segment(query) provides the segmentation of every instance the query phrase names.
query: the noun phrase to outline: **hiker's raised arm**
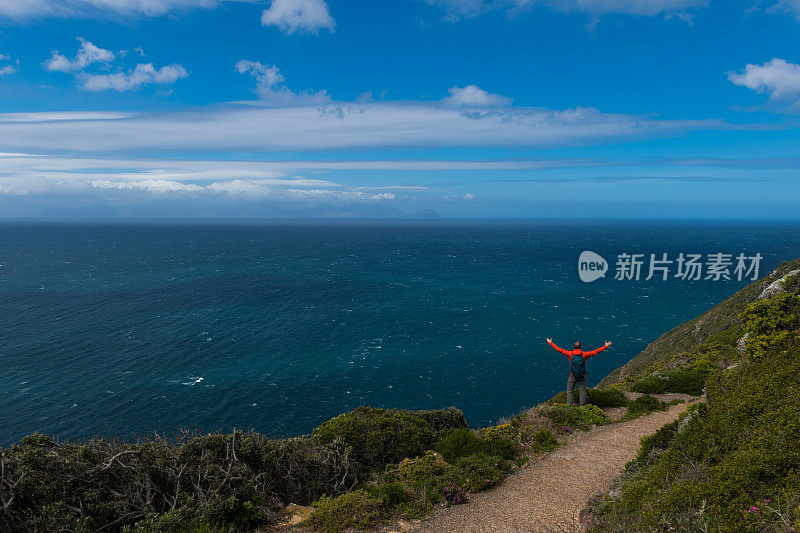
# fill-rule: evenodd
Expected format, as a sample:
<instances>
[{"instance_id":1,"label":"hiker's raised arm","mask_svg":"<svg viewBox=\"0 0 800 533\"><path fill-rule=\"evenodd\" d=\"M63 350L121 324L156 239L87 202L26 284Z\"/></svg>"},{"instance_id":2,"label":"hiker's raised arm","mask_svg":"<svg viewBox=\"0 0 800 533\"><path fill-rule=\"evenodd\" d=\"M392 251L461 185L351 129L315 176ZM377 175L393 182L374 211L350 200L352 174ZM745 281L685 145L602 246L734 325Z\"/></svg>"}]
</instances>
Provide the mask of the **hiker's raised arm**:
<instances>
[{"instance_id":1,"label":"hiker's raised arm","mask_svg":"<svg viewBox=\"0 0 800 533\"><path fill-rule=\"evenodd\" d=\"M584 352L584 354L587 358L596 355L604 350L609 347L612 343L611 341L606 341L604 345L594 350L588 352Z\"/></svg>"},{"instance_id":2,"label":"hiker's raised arm","mask_svg":"<svg viewBox=\"0 0 800 533\"><path fill-rule=\"evenodd\" d=\"M547 338L547 343L554 349L559 352L568 357L571 355L568 351L561 348L554 344L551 338Z\"/></svg>"}]
</instances>

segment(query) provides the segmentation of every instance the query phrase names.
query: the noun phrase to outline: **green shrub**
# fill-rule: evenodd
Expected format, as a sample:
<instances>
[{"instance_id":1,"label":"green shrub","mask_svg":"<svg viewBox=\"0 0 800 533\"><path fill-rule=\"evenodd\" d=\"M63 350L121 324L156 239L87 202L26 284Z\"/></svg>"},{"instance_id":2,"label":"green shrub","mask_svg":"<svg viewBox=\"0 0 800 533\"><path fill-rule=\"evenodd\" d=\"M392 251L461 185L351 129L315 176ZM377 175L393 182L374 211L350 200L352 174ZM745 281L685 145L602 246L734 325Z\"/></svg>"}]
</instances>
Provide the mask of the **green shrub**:
<instances>
[{"instance_id":1,"label":"green shrub","mask_svg":"<svg viewBox=\"0 0 800 533\"><path fill-rule=\"evenodd\" d=\"M500 457L480 454L459 458L454 465L454 470L448 477L457 485L467 492L478 492L492 487L496 485L513 470L511 463Z\"/></svg>"},{"instance_id":2,"label":"green shrub","mask_svg":"<svg viewBox=\"0 0 800 533\"><path fill-rule=\"evenodd\" d=\"M545 429L543 428L535 434L529 444L532 453L537 454L545 453L554 450L559 444L557 439L549 429Z\"/></svg>"},{"instance_id":3,"label":"green shrub","mask_svg":"<svg viewBox=\"0 0 800 533\"><path fill-rule=\"evenodd\" d=\"M463 412L453 406L447 409L416 411L414 414L427 422L431 430L435 432L458 428L462 429L469 428Z\"/></svg>"},{"instance_id":4,"label":"green shrub","mask_svg":"<svg viewBox=\"0 0 800 533\"><path fill-rule=\"evenodd\" d=\"M494 426L485 427L481 429L480 432L484 439L488 441L505 440L514 440L518 438L518 435L511 423L504 423Z\"/></svg>"},{"instance_id":5,"label":"green shrub","mask_svg":"<svg viewBox=\"0 0 800 533\"><path fill-rule=\"evenodd\" d=\"M454 429L445 433L437 443L434 449L442 454L447 461L451 463L461 457L481 453L500 456L507 459L512 459L521 453L521 449L518 436L509 423L504 425L485 428L480 433L486 437L482 438L472 431L464 429Z\"/></svg>"},{"instance_id":6,"label":"green shrub","mask_svg":"<svg viewBox=\"0 0 800 533\"><path fill-rule=\"evenodd\" d=\"M753 359L763 357L772 352L784 350L780 353L785 353L786 341L793 337L800 328L800 295L786 292L782 292L772 297L757 301L747 306L741 316L748 335L745 346L746 355Z\"/></svg>"},{"instance_id":7,"label":"green shrub","mask_svg":"<svg viewBox=\"0 0 800 533\"><path fill-rule=\"evenodd\" d=\"M418 490L435 484L437 479L443 475L447 470L448 465L438 460L433 453L428 452L424 455L416 459L406 459L400 463L398 476L400 480L407 483Z\"/></svg>"},{"instance_id":8,"label":"green shrub","mask_svg":"<svg viewBox=\"0 0 800 533\"><path fill-rule=\"evenodd\" d=\"M616 388L600 389L592 388L587 391L587 402L602 408L620 407L628 405L628 399L622 390Z\"/></svg>"},{"instance_id":9,"label":"green shrub","mask_svg":"<svg viewBox=\"0 0 800 533\"><path fill-rule=\"evenodd\" d=\"M373 498L380 500L388 507L392 507L402 503L407 502L412 499L410 493L405 489L401 483L395 483L389 482L373 487L368 488L367 490Z\"/></svg>"},{"instance_id":10,"label":"green shrub","mask_svg":"<svg viewBox=\"0 0 800 533\"><path fill-rule=\"evenodd\" d=\"M499 425L482 428L480 431L486 442L483 452L488 455L496 455L508 459L512 459L521 453L520 438L520 434L512 423L504 423Z\"/></svg>"},{"instance_id":11,"label":"green shrub","mask_svg":"<svg viewBox=\"0 0 800 533\"><path fill-rule=\"evenodd\" d=\"M322 443L332 443L338 439L352 447L353 457L368 470L381 469L386 463L396 463L407 457L417 457L433 446L435 436L426 420L409 411L371 408L361 406L350 412L338 416L324 423L313 430L312 437Z\"/></svg>"},{"instance_id":12,"label":"green shrub","mask_svg":"<svg viewBox=\"0 0 800 533\"><path fill-rule=\"evenodd\" d=\"M510 422L520 436L520 442L523 444L529 444L535 440L542 429L546 429L552 433L556 432L559 428L551 418L544 413L549 407L538 406L533 408L524 410L510 418Z\"/></svg>"},{"instance_id":13,"label":"green shrub","mask_svg":"<svg viewBox=\"0 0 800 533\"><path fill-rule=\"evenodd\" d=\"M623 418L623 420L629 420L657 411L663 411L667 409L667 404L648 394L645 394L630 402L627 412Z\"/></svg>"},{"instance_id":14,"label":"green shrub","mask_svg":"<svg viewBox=\"0 0 800 533\"><path fill-rule=\"evenodd\" d=\"M483 453L501 457L505 459L513 459L523 451L518 441L519 440L496 439L495 440L487 441Z\"/></svg>"},{"instance_id":15,"label":"green shrub","mask_svg":"<svg viewBox=\"0 0 800 533\"><path fill-rule=\"evenodd\" d=\"M324 496L314 503L315 511L303 522L315 529L329 533L339 533L351 528L359 530L366 530L376 526L381 516L381 500L374 498L364 490L360 489L334 498Z\"/></svg>"},{"instance_id":16,"label":"green shrub","mask_svg":"<svg viewBox=\"0 0 800 533\"><path fill-rule=\"evenodd\" d=\"M486 442L472 431L467 429L452 429L444 434L444 435L437 443L434 449L443 455L446 460L451 463L461 457L485 451L486 446Z\"/></svg>"},{"instance_id":17,"label":"green shrub","mask_svg":"<svg viewBox=\"0 0 800 533\"><path fill-rule=\"evenodd\" d=\"M564 404L555 404L551 406L545 406L541 408L543 414L548 417L558 426L578 427L585 430L594 425L603 425L609 423L610 420L599 407L592 405L586 405L578 407Z\"/></svg>"},{"instance_id":18,"label":"green shrub","mask_svg":"<svg viewBox=\"0 0 800 533\"><path fill-rule=\"evenodd\" d=\"M206 505L201 507L203 518L213 525L217 525L230 527L236 530L249 529L260 524L265 523L269 517L260 506L259 502L243 500L234 496L229 496L228 498L222 499L213 499Z\"/></svg>"},{"instance_id":19,"label":"green shrub","mask_svg":"<svg viewBox=\"0 0 800 533\"><path fill-rule=\"evenodd\" d=\"M663 426L653 434L641 438L641 447L635 461L639 463L645 463L653 459L654 455L661 453L671 443L674 438L678 428L679 419Z\"/></svg>"},{"instance_id":20,"label":"green shrub","mask_svg":"<svg viewBox=\"0 0 800 533\"><path fill-rule=\"evenodd\" d=\"M441 491L442 500L452 505L462 504L468 502L468 496L465 490L457 484L451 481L450 481L443 484Z\"/></svg>"},{"instance_id":21,"label":"green shrub","mask_svg":"<svg viewBox=\"0 0 800 533\"><path fill-rule=\"evenodd\" d=\"M796 295L800 293L800 273L786 276L783 286L783 290L788 293Z\"/></svg>"},{"instance_id":22,"label":"green shrub","mask_svg":"<svg viewBox=\"0 0 800 533\"><path fill-rule=\"evenodd\" d=\"M697 365L689 368L682 368L672 371L653 374L644 377L633 383L630 388L631 391L648 394L675 393L682 393L697 396L701 395L710 371L707 367Z\"/></svg>"}]
</instances>

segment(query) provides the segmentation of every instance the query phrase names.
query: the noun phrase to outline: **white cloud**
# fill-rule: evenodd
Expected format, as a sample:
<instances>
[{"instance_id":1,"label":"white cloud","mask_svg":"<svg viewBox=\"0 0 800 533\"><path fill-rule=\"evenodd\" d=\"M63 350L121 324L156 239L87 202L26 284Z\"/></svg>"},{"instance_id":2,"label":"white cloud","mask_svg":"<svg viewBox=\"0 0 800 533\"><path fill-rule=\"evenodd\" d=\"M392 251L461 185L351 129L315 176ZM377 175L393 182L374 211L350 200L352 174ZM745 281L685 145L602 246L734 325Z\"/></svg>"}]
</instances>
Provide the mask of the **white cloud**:
<instances>
[{"instance_id":1,"label":"white cloud","mask_svg":"<svg viewBox=\"0 0 800 533\"><path fill-rule=\"evenodd\" d=\"M330 98L324 90L316 93L296 93L287 88L284 83L285 79L280 73L277 66L242 59L236 63L235 68L240 74L249 74L255 78L257 83L256 93L263 102L273 105L321 104L330 102Z\"/></svg>"},{"instance_id":2,"label":"white cloud","mask_svg":"<svg viewBox=\"0 0 800 533\"><path fill-rule=\"evenodd\" d=\"M101 180L95 180L91 182L92 186L99 188L122 189L137 189L157 193L164 193L180 191L199 191L204 189L203 187L189 183L185 183L176 181L159 179L157 180L123 181Z\"/></svg>"},{"instance_id":3,"label":"white cloud","mask_svg":"<svg viewBox=\"0 0 800 533\"><path fill-rule=\"evenodd\" d=\"M767 9L768 12L775 13L785 13L793 16L800 21L800 0L779 0Z\"/></svg>"},{"instance_id":4,"label":"white cloud","mask_svg":"<svg viewBox=\"0 0 800 533\"><path fill-rule=\"evenodd\" d=\"M728 79L736 85L746 87L760 93L768 93L773 99L793 99L800 96L800 65L788 62L778 58L774 58L763 65L749 64L740 72L728 72Z\"/></svg>"},{"instance_id":5,"label":"white cloud","mask_svg":"<svg viewBox=\"0 0 800 533\"><path fill-rule=\"evenodd\" d=\"M672 135L695 129L728 128L725 123L715 120L660 120L646 116L610 114L590 108L555 110L516 107L467 109L428 103L381 102L368 104L359 103L273 107L249 104L220 106L167 113L143 114L119 118L56 120L41 120L33 113L28 121L16 114L8 120L0 113L0 152L65 152L103 153L134 150L235 151L321 150L355 148L458 146L551 146L581 143L600 143L615 139Z\"/></svg>"},{"instance_id":6,"label":"white cloud","mask_svg":"<svg viewBox=\"0 0 800 533\"><path fill-rule=\"evenodd\" d=\"M94 111L85 112L81 111L73 112L66 111L62 112L40 112L18 113L6 113L0 114L0 122L11 123L20 123L43 122L69 120L110 120L135 116L134 114L123 112L106 112L102 111L98 112Z\"/></svg>"},{"instance_id":7,"label":"white cloud","mask_svg":"<svg viewBox=\"0 0 800 533\"><path fill-rule=\"evenodd\" d=\"M114 90L121 92L138 89L146 85L170 85L188 76L188 72L179 64L168 65L157 69L150 63L137 65L133 70L126 72L118 72L111 74L82 74L79 78L82 82L84 88L91 91Z\"/></svg>"},{"instance_id":8,"label":"white cloud","mask_svg":"<svg viewBox=\"0 0 800 533\"><path fill-rule=\"evenodd\" d=\"M218 182L227 183L245 181L261 186L305 188L338 188L343 185L335 181L318 177L306 177L299 174L333 173L375 170L400 172L413 171L514 170L544 170L560 168L603 166L605 162L586 159L499 160L403 159L373 160L323 160L246 161L238 160L121 158L66 156L0 152L0 177L17 178L36 176L59 182L74 182L98 180L112 182L123 181L162 180L197 183ZM427 186L415 185L354 186L354 190L378 192L404 192L429 190Z\"/></svg>"},{"instance_id":9,"label":"white cloud","mask_svg":"<svg viewBox=\"0 0 800 533\"><path fill-rule=\"evenodd\" d=\"M80 37L78 39L81 44L75 57L71 60L63 55L57 49L51 52L51 58L44 62L44 68L49 71L53 71L69 73L77 72L82 70L94 63L102 63L107 64L111 62L115 59L115 54L108 50L100 48Z\"/></svg>"},{"instance_id":10,"label":"white cloud","mask_svg":"<svg viewBox=\"0 0 800 533\"><path fill-rule=\"evenodd\" d=\"M285 187L293 180L284 180L283 184L275 180L235 180L214 182L207 185L201 185L165 179L119 180L104 180L90 181L93 188L125 190L139 190L161 195L172 193L185 193L214 194L237 198L269 198L279 200L318 200L368 201L394 200L397 196L392 193L368 193L350 190ZM45 186L39 182L36 192L41 192ZM7 194L20 194L19 189Z\"/></svg>"},{"instance_id":11,"label":"white cloud","mask_svg":"<svg viewBox=\"0 0 800 533\"><path fill-rule=\"evenodd\" d=\"M73 74L80 82L84 88L91 91L114 90L121 92L135 90L147 85L170 85L183 78L187 77L188 73L182 65L173 64L158 68L154 67L152 63L137 64L134 68L125 72L120 69L113 73L87 73L86 69L95 64L101 64L107 69L117 57L113 52L99 47L88 41L79 37L80 46L78 51L73 59L67 58L58 51L53 51L50 59L43 63L46 70ZM121 51L118 56L125 57L125 52ZM141 47L135 49L141 52Z\"/></svg>"},{"instance_id":12,"label":"white cloud","mask_svg":"<svg viewBox=\"0 0 800 533\"><path fill-rule=\"evenodd\" d=\"M460 106L483 107L498 107L507 106L512 103L512 99L504 96L492 94L484 90L473 84L465 87L453 87L449 89L450 96L443 99L444 102L451 105Z\"/></svg>"},{"instance_id":13,"label":"white cloud","mask_svg":"<svg viewBox=\"0 0 800 533\"><path fill-rule=\"evenodd\" d=\"M269 8L263 11L261 18L262 25L267 26L274 25L286 34L293 34L297 32L307 31L316 34L323 28L333 32L335 28L335 22L331 16L325 0L273 0Z\"/></svg>"},{"instance_id":14,"label":"white cloud","mask_svg":"<svg viewBox=\"0 0 800 533\"><path fill-rule=\"evenodd\" d=\"M19 64L19 60L14 60L7 54L0 52L0 76L8 75L16 73L18 70Z\"/></svg>"},{"instance_id":15,"label":"white cloud","mask_svg":"<svg viewBox=\"0 0 800 533\"><path fill-rule=\"evenodd\" d=\"M123 16L159 16L170 12L184 10L216 7L222 2L218 0L0 0L0 17L21 21L34 18L91 18L104 19ZM251 2L256 0L226 0L230 1Z\"/></svg>"},{"instance_id":16,"label":"white cloud","mask_svg":"<svg viewBox=\"0 0 800 533\"><path fill-rule=\"evenodd\" d=\"M683 14L688 10L693 10L707 5L707 0L427 0L429 4L441 6L446 10L450 19L468 18L496 9L503 9L513 11L527 10L536 7L544 7L564 13L583 13L588 15L597 16L612 14L621 14L639 16L652 16L662 14L668 15Z\"/></svg>"}]
</instances>

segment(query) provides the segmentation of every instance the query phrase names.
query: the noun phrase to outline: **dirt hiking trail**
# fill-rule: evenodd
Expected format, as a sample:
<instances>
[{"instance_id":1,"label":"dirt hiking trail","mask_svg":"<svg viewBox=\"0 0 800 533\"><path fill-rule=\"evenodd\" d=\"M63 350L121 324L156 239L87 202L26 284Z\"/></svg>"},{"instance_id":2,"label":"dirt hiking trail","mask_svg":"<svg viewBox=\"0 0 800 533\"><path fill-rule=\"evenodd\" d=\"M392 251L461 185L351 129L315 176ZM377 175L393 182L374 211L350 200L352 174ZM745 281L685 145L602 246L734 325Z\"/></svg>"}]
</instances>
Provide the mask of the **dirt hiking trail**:
<instances>
[{"instance_id":1,"label":"dirt hiking trail","mask_svg":"<svg viewBox=\"0 0 800 533\"><path fill-rule=\"evenodd\" d=\"M421 522L413 531L419 533L519 532L532 533L554 533L579 531L579 513L591 496L601 490L606 491L627 462L635 458L640 448L640 438L652 434L664 425L675 420L693 402L674 405L664 412L655 412L634 420L597 427L587 432L577 432L567 437L565 445L544 456L532 458L527 465L492 490L471 495L469 504L438 509L432 517Z\"/></svg>"}]
</instances>

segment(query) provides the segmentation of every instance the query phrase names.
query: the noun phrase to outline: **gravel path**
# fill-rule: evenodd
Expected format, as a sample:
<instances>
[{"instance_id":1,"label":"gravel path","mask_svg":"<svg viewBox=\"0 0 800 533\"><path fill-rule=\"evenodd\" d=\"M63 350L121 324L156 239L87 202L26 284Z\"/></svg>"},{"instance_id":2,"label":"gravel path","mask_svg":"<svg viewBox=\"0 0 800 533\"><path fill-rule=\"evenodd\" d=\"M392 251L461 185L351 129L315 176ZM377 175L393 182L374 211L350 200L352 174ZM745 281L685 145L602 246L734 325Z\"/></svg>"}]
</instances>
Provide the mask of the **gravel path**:
<instances>
[{"instance_id":1,"label":"gravel path","mask_svg":"<svg viewBox=\"0 0 800 533\"><path fill-rule=\"evenodd\" d=\"M592 495L601 490L607 490L626 464L636 456L640 447L640 438L651 434L664 425L675 420L688 404L679 404L670 407L667 412L656 412L632 421L617 423L595 428L585 433L578 432L568 437L566 444L546 456L535 458L493 490L472 495L470 503L439 510L430 518L420 523L414 531L419 533L509 532L542 533L578 531L578 513Z\"/></svg>"}]
</instances>

